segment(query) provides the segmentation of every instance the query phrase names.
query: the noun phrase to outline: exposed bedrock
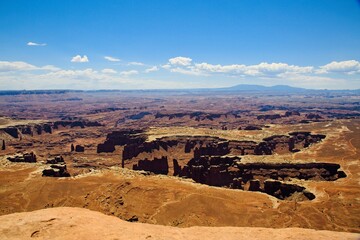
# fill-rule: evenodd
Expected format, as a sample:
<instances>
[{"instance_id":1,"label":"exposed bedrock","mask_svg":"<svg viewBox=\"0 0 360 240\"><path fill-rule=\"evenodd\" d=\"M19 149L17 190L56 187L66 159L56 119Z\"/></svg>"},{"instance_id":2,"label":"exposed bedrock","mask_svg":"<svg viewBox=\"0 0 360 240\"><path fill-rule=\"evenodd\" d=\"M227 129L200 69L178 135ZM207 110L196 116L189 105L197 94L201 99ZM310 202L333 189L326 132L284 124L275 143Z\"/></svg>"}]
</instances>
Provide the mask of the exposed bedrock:
<instances>
[{"instance_id":1,"label":"exposed bedrock","mask_svg":"<svg viewBox=\"0 0 360 240\"><path fill-rule=\"evenodd\" d=\"M322 117L318 114L312 113L308 113L310 114L306 114L305 117L308 119L314 120L323 119L323 117Z\"/></svg>"},{"instance_id":2,"label":"exposed bedrock","mask_svg":"<svg viewBox=\"0 0 360 240\"><path fill-rule=\"evenodd\" d=\"M217 156L202 156L199 158L193 158L181 170L178 176L190 178L197 182L213 186L226 187L238 189L243 189L251 191L261 191L281 199L285 199L293 194L297 192L301 194L308 199L312 200L316 197L311 193L307 191L304 187L293 184L283 183L282 181L293 178L306 180L329 181L333 181L347 176L344 172L339 170L340 164L324 163L302 163L288 164L250 163L242 164L239 157Z\"/></svg>"},{"instance_id":3,"label":"exposed bedrock","mask_svg":"<svg viewBox=\"0 0 360 240\"><path fill-rule=\"evenodd\" d=\"M286 117L295 116L300 116L300 112L298 111L286 111L284 116Z\"/></svg>"},{"instance_id":4,"label":"exposed bedrock","mask_svg":"<svg viewBox=\"0 0 360 240\"><path fill-rule=\"evenodd\" d=\"M197 136L193 137L185 136L176 136L172 137L165 137L149 142L144 142L140 144L132 143L125 145L123 152L123 159L127 160L136 157L141 153L151 153L157 150L163 149L164 151L168 151L169 148L176 147L181 147L185 153L190 153L191 151L195 151L201 155L221 155L229 153L228 141L215 137Z\"/></svg>"},{"instance_id":5,"label":"exposed bedrock","mask_svg":"<svg viewBox=\"0 0 360 240\"><path fill-rule=\"evenodd\" d=\"M8 127L3 129L6 133L15 138L18 138L19 137L19 133L17 128L13 127Z\"/></svg>"},{"instance_id":6,"label":"exposed bedrock","mask_svg":"<svg viewBox=\"0 0 360 240\"><path fill-rule=\"evenodd\" d=\"M308 147L312 144L317 143L324 139L326 135L312 134L309 132L293 132L288 135L277 135L265 138L259 143L252 141L239 141L222 139L217 137L195 136L182 136L164 137L150 142L146 142L146 137L141 133L132 133L128 131L123 131L110 133L105 142L98 145L98 152L111 152L115 150L114 145L124 145L123 155L123 159L126 160L136 157L141 153L151 153L162 148L165 151L172 147L179 147L183 148L184 153L189 153L193 151L195 158L204 155L221 155L221 156L229 154L236 155L270 155L274 153L281 153L296 152Z\"/></svg>"},{"instance_id":7,"label":"exposed bedrock","mask_svg":"<svg viewBox=\"0 0 360 240\"><path fill-rule=\"evenodd\" d=\"M146 140L146 136L144 135L142 130L125 130L121 131L112 131L114 132L108 134L104 143L100 144L98 144L97 151L98 153L105 152L112 152L115 150L115 146L121 146L135 144L135 145L139 145L145 142Z\"/></svg>"},{"instance_id":8,"label":"exposed bedrock","mask_svg":"<svg viewBox=\"0 0 360 240\"><path fill-rule=\"evenodd\" d=\"M279 199L285 199L291 196L295 193L301 193L305 197L310 200L311 200L315 199L315 195L305 189L304 187L294 184L283 183L279 181L270 180L266 180L265 182L264 180L264 188L263 192L264 192L275 197Z\"/></svg>"},{"instance_id":9,"label":"exposed bedrock","mask_svg":"<svg viewBox=\"0 0 360 240\"><path fill-rule=\"evenodd\" d=\"M241 158L236 156L249 154L264 155L286 152L295 152L307 147L324 139L326 135L314 134L307 132L292 132L287 135L277 135L265 138L259 143L251 141L230 141L216 137L200 136L180 136L164 137L147 143L141 131L135 133L123 131L117 135L111 134L117 137L117 144L125 144L123 152L123 161L131 160L143 153L153 153L157 150L163 150L156 154L165 154L160 158L152 157L140 159L133 166L133 170L143 170L159 174L167 174L172 173L176 176L190 178L197 182L213 186L264 192L280 199L286 199L296 193L295 197L300 200L315 199L314 195L301 186L283 182L294 178L304 180L333 181L346 176L344 172L339 170L340 164L322 163L284 163L280 164L262 163L241 163ZM193 158L181 164L175 159L168 159L168 154L173 147L179 148L185 153L193 153ZM169 169L171 161L173 169Z\"/></svg>"},{"instance_id":10,"label":"exposed bedrock","mask_svg":"<svg viewBox=\"0 0 360 240\"><path fill-rule=\"evenodd\" d=\"M242 130L261 130L263 129L259 126L253 125L249 125L243 128L245 129Z\"/></svg>"},{"instance_id":11,"label":"exposed bedrock","mask_svg":"<svg viewBox=\"0 0 360 240\"><path fill-rule=\"evenodd\" d=\"M49 167L51 168L44 169L42 172L42 176L49 177L70 177L70 175L68 171L67 170L66 164L53 164Z\"/></svg>"},{"instance_id":12,"label":"exposed bedrock","mask_svg":"<svg viewBox=\"0 0 360 240\"><path fill-rule=\"evenodd\" d=\"M75 152L84 152L85 151L85 147L81 145L76 145L75 148Z\"/></svg>"},{"instance_id":13,"label":"exposed bedrock","mask_svg":"<svg viewBox=\"0 0 360 240\"><path fill-rule=\"evenodd\" d=\"M70 175L67 169L66 163L65 162L62 156L55 156L52 158L47 159L46 164L51 164L50 167L48 167L42 171L42 176L49 177L70 177Z\"/></svg>"},{"instance_id":14,"label":"exposed bedrock","mask_svg":"<svg viewBox=\"0 0 360 240\"><path fill-rule=\"evenodd\" d=\"M21 155L17 155L9 157L7 159L12 162L25 162L32 163L37 161L36 156L33 152L29 153L25 153Z\"/></svg>"},{"instance_id":15,"label":"exposed bedrock","mask_svg":"<svg viewBox=\"0 0 360 240\"><path fill-rule=\"evenodd\" d=\"M258 115L257 118L259 120L273 120L281 118L281 115L279 114L268 114L264 115Z\"/></svg>"},{"instance_id":16,"label":"exposed bedrock","mask_svg":"<svg viewBox=\"0 0 360 240\"><path fill-rule=\"evenodd\" d=\"M138 163L133 165L133 170L142 170L151 172L156 174L160 174L167 175L169 171L168 161L167 157L163 157L161 158L155 158L152 160L145 159L143 160L139 160Z\"/></svg>"},{"instance_id":17,"label":"exposed bedrock","mask_svg":"<svg viewBox=\"0 0 360 240\"><path fill-rule=\"evenodd\" d=\"M64 160L62 156L56 156L52 158L48 158L46 162L46 164L53 164L64 163Z\"/></svg>"},{"instance_id":18,"label":"exposed bedrock","mask_svg":"<svg viewBox=\"0 0 360 240\"><path fill-rule=\"evenodd\" d=\"M198 111L200 112L182 113L157 113L155 114L155 118L168 118L169 120L177 118L189 117L190 119L194 119L195 121L199 121L208 120L212 121L216 119L218 119L222 117L226 118L231 117L236 118L240 118L240 116L239 114L235 112L219 113L210 113L202 112Z\"/></svg>"},{"instance_id":19,"label":"exposed bedrock","mask_svg":"<svg viewBox=\"0 0 360 240\"><path fill-rule=\"evenodd\" d=\"M61 120L63 121L56 121L53 123L53 127L54 129L58 129L60 127L68 127L72 128L77 127L83 128L88 127L92 127L101 126L103 125L98 122L94 121L80 120L71 121L67 121Z\"/></svg>"},{"instance_id":20,"label":"exposed bedrock","mask_svg":"<svg viewBox=\"0 0 360 240\"><path fill-rule=\"evenodd\" d=\"M88 127L102 126L102 124L95 122L84 120L78 120L74 121L59 121L36 124L20 125L19 125L11 127L8 127L0 129L14 138L21 138L21 135L28 135L32 136L36 135L40 135L44 133L52 133L54 128L55 129L59 129L61 127L68 127L72 128L77 127L83 128Z\"/></svg>"},{"instance_id":21,"label":"exposed bedrock","mask_svg":"<svg viewBox=\"0 0 360 240\"><path fill-rule=\"evenodd\" d=\"M287 163L276 164L266 163L238 163L237 166L244 181L247 181L256 178L270 178L276 180L286 180L290 178L294 178L308 180L320 180L333 181L347 176L344 172L340 170L340 165L332 163L293 163L295 164Z\"/></svg>"}]
</instances>

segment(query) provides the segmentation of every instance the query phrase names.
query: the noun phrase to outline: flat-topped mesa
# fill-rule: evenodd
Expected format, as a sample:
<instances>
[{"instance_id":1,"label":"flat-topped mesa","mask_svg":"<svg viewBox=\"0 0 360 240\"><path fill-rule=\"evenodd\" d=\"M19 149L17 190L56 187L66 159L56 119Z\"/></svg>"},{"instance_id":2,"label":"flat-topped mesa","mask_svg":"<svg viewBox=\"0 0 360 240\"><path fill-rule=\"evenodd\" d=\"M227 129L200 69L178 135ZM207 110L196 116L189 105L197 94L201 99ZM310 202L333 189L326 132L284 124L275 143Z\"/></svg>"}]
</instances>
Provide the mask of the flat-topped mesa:
<instances>
[{"instance_id":1,"label":"flat-topped mesa","mask_svg":"<svg viewBox=\"0 0 360 240\"><path fill-rule=\"evenodd\" d=\"M51 124L42 124L40 125L35 125L34 127L36 131L37 134L40 135L44 132L46 133L50 133L51 135L52 131L52 127Z\"/></svg>"},{"instance_id":2,"label":"flat-topped mesa","mask_svg":"<svg viewBox=\"0 0 360 240\"><path fill-rule=\"evenodd\" d=\"M287 180L293 178L308 180L331 181L346 177L346 174L340 170L340 165L332 163L283 163L279 164L265 163L238 163L237 167L244 182L246 182L252 179L258 179L262 178L268 179L268 178L276 180Z\"/></svg>"},{"instance_id":3,"label":"flat-topped mesa","mask_svg":"<svg viewBox=\"0 0 360 240\"><path fill-rule=\"evenodd\" d=\"M78 120L70 121L60 120L62 121L56 121L53 123L53 127L54 129L58 129L61 127L69 127L71 128L78 127L82 128L89 127L104 126L100 123L95 121L82 120Z\"/></svg>"},{"instance_id":4,"label":"flat-topped mesa","mask_svg":"<svg viewBox=\"0 0 360 240\"><path fill-rule=\"evenodd\" d=\"M236 118L240 118L241 116L235 112L217 113L208 113L199 111L197 112L192 112L186 113L188 112L172 113L159 113L159 112L155 114L155 118L168 118L169 120L177 118L190 117L188 118L193 119L196 121L201 121L208 120L213 121L216 119L222 118L222 117L226 118L231 117Z\"/></svg>"},{"instance_id":5,"label":"flat-topped mesa","mask_svg":"<svg viewBox=\"0 0 360 240\"><path fill-rule=\"evenodd\" d=\"M104 143L100 144L99 143L97 147L97 151L98 153L105 152L111 152L115 151L115 146L134 145L139 145L145 142L147 138L145 134L143 134L143 130L123 130L121 131L112 131L114 132L108 134Z\"/></svg>"},{"instance_id":6,"label":"flat-topped mesa","mask_svg":"<svg viewBox=\"0 0 360 240\"><path fill-rule=\"evenodd\" d=\"M21 156L22 155L17 155L10 157L6 158L10 161L13 162L24 162L33 163L37 161L36 156L33 152L29 153L25 153Z\"/></svg>"},{"instance_id":7,"label":"flat-topped mesa","mask_svg":"<svg viewBox=\"0 0 360 240\"><path fill-rule=\"evenodd\" d=\"M249 125L243 128L243 130L251 131L250 130L252 131L255 130L261 130L263 129L259 126L253 125Z\"/></svg>"},{"instance_id":8,"label":"flat-topped mesa","mask_svg":"<svg viewBox=\"0 0 360 240\"><path fill-rule=\"evenodd\" d=\"M289 152L297 152L304 148L308 147L312 144L317 143L324 139L327 136L320 134L312 134L309 132L293 132L288 134L291 136L285 135L276 135L269 137L263 139L264 142L259 143L254 150L254 155L270 155L274 152L280 153Z\"/></svg>"},{"instance_id":9,"label":"flat-topped mesa","mask_svg":"<svg viewBox=\"0 0 360 240\"><path fill-rule=\"evenodd\" d=\"M217 137L199 136L174 136L172 137L165 137L149 142L144 142L140 144L129 144L124 146L123 155L123 159L126 160L136 157L141 153L152 153L153 151L162 149L167 152L169 148L175 147L179 147L183 148L184 153L189 153L193 151L200 155L224 155L229 153L229 142L223 139Z\"/></svg>"},{"instance_id":10,"label":"flat-topped mesa","mask_svg":"<svg viewBox=\"0 0 360 240\"><path fill-rule=\"evenodd\" d=\"M266 180L265 182L264 180L264 190L260 189L260 191L266 193L275 197L282 200L286 199L291 196L295 193L299 193L303 196L301 196L304 200L306 199L311 200L315 199L315 195L312 193L306 190L304 187L294 184L283 183L279 181L270 180Z\"/></svg>"},{"instance_id":11,"label":"flat-topped mesa","mask_svg":"<svg viewBox=\"0 0 360 240\"><path fill-rule=\"evenodd\" d=\"M192 179L197 182L202 183L213 186L225 186L229 187L232 182L233 178L237 177L231 173L232 169L240 160L240 158L235 156L203 156L191 159L181 170L179 174L180 177L187 177Z\"/></svg>"},{"instance_id":12,"label":"flat-topped mesa","mask_svg":"<svg viewBox=\"0 0 360 240\"><path fill-rule=\"evenodd\" d=\"M281 153L296 152L308 147L312 144L317 143L324 139L325 135L316 134L314 135L308 132L293 132L288 135L276 135L263 139L263 142L257 143L253 141L244 141L228 140L217 137L201 136L181 136L163 137L150 142L145 142L145 136L141 134L134 134L126 132L122 132L115 138L117 142L108 136L108 137L104 144L98 144L98 152L106 151L107 146L111 152L115 150L114 145L125 145L123 151L123 160L132 159L142 153L151 153L157 150L163 149L165 151L172 147L184 148L184 153L194 152L196 158L203 155L225 155L229 154L236 155L270 155L274 153Z\"/></svg>"},{"instance_id":13,"label":"flat-topped mesa","mask_svg":"<svg viewBox=\"0 0 360 240\"><path fill-rule=\"evenodd\" d=\"M151 172L156 174L160 174L167 175L169 171L168 161L167 157L162 157L160 158L155 158L152 160L145 159L143 160L139 160L138 163L133 165L133 170L142 170Z\"/></svg>"},{"instance_id":14,"label":"flat-topped mesa","mask_svg":"<svg viewBox=\"0 0 360 240\"><path fill-rule=\"evenodd\" d=\"M200 146L199 148L195 148L194 151L194 158L198 158L203 155L208 156L218 155L222 156L230 153L229 144L229 142L227 141L223 141L221 142L208 143L204 146Z\"/></svg>"},{"instance_id":15,"label":"flat-topped mesa","mask_svg":"<svg viewBox=\"0 0 360 240\"><path fill-rule=\"evenodd\" d=\"M10 127L2 128L0 130L2 130L9 135L14 138L21 138L21 135L28 135L32 136L36 135L40 135L44 133L49 133L50 135L53 131L53 129L58 129L62 127L68 127L72 128L77 127L83 128L87 127L91 127L102 126L100 123L91 121L83 120L62 121L64 120L60 121L50 122L34 124L32 123L24 125L18 125Z\"/></svg>"},{"instance_id":16,"label":"flat-topped mesa","mask_svg":"<svg viewBox=\"0 0 360 240\"><path fill-rule=\"evenodd\" d=\"M226 187L238 189L243 189L251 191L259 191L267 193L280 199L285 199L298 191L308 199L312 199L316 197L308 192L304 192L306 188L296 185L283 183L279 180L288 180L292 178L306 180L329 181L333 181L347 176L344 172L340 170L340 164L324 163L297 163L293 164L287 163L280 164L262 163L250 163L242 164L239 157L223 156L199 156L201 157L192 159L179 171L179 176L183 177L192 178L194 181L212 186ZM270 184L265 182L269 180L274 180ZM273 183L278 187L269 187Z\"/></svg>"},{"instance_id":17,"label":"flat-topped mesa","mask_svg":"<svg viewBox=\"0 0 360 240\"><path fill-rule=\"evenodd\" d=\"M259 115L257 116L257 120L265 120L263 121L269 120L273 120L281 118L281 115L279 114L267 114L265 115Z\"/></svg>"},{"instance_id":18,"label":"flat-topped mesa","mask_svg":"<svg viewBox=\"0 0 360 240\"><path fill-rule=\"evenodd\" d=\"M45 177L70 177L70 175L68 171L67 170L66 164L53 164L49 167L51 168L44 169L42 172L42 176Z\"/></svg>"},{"instance_id":19,"label":"flat-topped mesa","mask_svg":"<svg viewBox=\"0 0 360 240\"><path fill-rule=\"evenodd\" d=\"M85 151L85 147L81 145L76 145L75 148L75 152L84 152Z\"/></svg>"},{"instance_id":20,"label":"flat-topped mesa","mask_svg":"<svg viewBox=\"0 0 360 240\"><path fill-rule=\"evenodd\" d=\"M47 159L46 164L52 164L65 163L65 162L62 156L55 156L55 157Z\"/></svg>"},{"instance_id":21,"label":"flat-topped mesa","mask_svg":"<svg viewBox=\"0 0 360 240\"><path fill-rule=\"evenodd\" d=\"M305 117L308 119L312 120L316 120L323 119L323 117L322 117L318 114L312 113L308 113L310 114L306 114Z\"/></svg>"},{"instance_id":22,"label":"flat-topped mesa","mask_svg":"<svg viewBox=\"0 0 360 240\"><path fill-rule=\"evenodd\" d=\"M299 111L294 111L296 110L292 111L286 111L284 116L286 117L295 116L300 116L301 115Z\"/></svg>"}]
</instances>

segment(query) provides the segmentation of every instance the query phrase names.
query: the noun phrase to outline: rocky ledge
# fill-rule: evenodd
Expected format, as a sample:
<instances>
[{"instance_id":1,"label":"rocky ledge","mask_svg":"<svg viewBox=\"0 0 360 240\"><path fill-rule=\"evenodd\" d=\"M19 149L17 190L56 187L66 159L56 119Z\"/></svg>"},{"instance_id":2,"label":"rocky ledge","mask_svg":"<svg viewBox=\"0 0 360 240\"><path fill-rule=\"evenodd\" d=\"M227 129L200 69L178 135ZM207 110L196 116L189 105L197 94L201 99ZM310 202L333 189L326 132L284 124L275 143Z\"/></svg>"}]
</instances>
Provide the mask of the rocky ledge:
<instances>
[{"instance_id":1,"label":"rocky ledge","mask_svg":"<svg viewBox=\"0 0 360 240\"><path fill-rule=\"evenodd\" d=\"M74 208L63 207L43 209L31 212L17 213L8 215L0 216L0 239L29 239L33 238L44 239L129 239L170 239L174 240L181 239L189 239L193 240L202 239L254 239L265 240L269 239L276 240L284 239L311 240L322 240L335 239L352 240L359 239L360 235L355 233L339 232L298 228L286 228L282 229L242 227L202 227L180 228L140 223L127 222L119 219L113 216L108 216L98 212L80 208Z\"/></svg>"}]
</instances>

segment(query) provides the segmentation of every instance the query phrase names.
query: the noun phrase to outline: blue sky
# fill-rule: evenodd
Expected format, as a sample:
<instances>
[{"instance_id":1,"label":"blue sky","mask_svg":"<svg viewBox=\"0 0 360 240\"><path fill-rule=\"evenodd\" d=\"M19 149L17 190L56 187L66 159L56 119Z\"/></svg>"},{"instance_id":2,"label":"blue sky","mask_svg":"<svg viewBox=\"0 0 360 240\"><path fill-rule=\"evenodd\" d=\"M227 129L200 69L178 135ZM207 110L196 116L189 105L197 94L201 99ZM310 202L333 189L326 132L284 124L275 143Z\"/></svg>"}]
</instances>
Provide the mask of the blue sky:
<instances>
[{"instance_id":1,"label":"blue sky","mask_svg":"<svg viewBox=\"0 0 360 240\"><path fill-rule=\"evenodd\" d=\"M309 88L348 89L360 88L360 2L355 0L221 0L164 1L156 0L78 1L60 0L34 1L1 0L0 5L0 89L135 89L158 88L224 87L239 84L251 84L272 85L283 84Z\"/></svg>"}]
</instances>

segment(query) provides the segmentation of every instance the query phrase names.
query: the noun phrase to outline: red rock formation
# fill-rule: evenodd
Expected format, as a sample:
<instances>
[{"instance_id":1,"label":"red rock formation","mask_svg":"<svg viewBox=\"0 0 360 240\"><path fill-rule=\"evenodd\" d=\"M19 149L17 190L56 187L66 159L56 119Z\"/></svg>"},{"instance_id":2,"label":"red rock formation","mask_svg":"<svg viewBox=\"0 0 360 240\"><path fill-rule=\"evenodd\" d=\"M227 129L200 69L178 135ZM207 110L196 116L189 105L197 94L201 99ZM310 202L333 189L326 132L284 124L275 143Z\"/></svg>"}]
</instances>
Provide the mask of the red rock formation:
<instances>
[{"instance_id":1,"label":"red rock formation","mask_svg":"<svg viewBox=\"0 0 360 240\"><path fill-rule=\"evenodd\" d=\"M75 147L75 151L78 152L84 152L85 151L85 147L81 145L76 145Z\"/></svg>"},{"instance_id":2,"label":"red rock formation","mask_svg":"<svg viewBox=\"0 0 360 240\"><path fill-rule=\"evenodd\" d=\"M286 111L285 113L285 117L296 116L300 116L300 112L296 111Z\"/></svg>"},{"instance_id":3,"label":"red rock formation","mask_svg":"<svg viewBox=\"0 0 360 240\"><path fill-rule=\"evenodd\" d=\"M262 128L258 126L253 125L249 125L245 127L244 130L262 130Z\"/></svg>"},{"instance_id":4,"label":"red rock formation","mask_svg":"<svg viewBox=\"0 0 360 240\"><path fill-rule=\"evenodd\" d=\"M169 171L168 161L167 157L163 157L159 159L157 158L152 159L154 160L143 159L145 160L139 160L138 163L133 165L133 170L142 170L152 172L156 174L162 174L167 175Z\"/></svg>"},{"instance_id":5,"label":"red rock formation","mask_svg":"<svg viewBox=\"0 0 360 240\"><path fill-rule=\"evenodd\" d=\"M51 168L44 169L42 173L42 176L51 177L70 177L70 175L67 170L67 168L65 164L54 164L49 167Z\"/></svg>"},{"instance_id":6,"label":"red rock formation","mask_svg":"<svg viewBox=\"0 0 360 240\"><path fill-rule=\"evenodd\" d=\"M279 114L274 114L270 115L272 114L269 114L265 115L258 115L257 118L259 120L266 120L264 121L269 120L273 120L281 118L281 115Z\"/></svg>"},{"instance_id":7,"label":"red rock formation","mask_svg":"<svg viewBox=\"0 0 360 240\"><path fill-rule=\"evenodd\" d=\"M19 138L19 133L17 128L13 127L9 127L2 129L8 134L14 138Z\"/></svg>"},{"instance_id":8,"label":"red rock formation","mask_svg":"<svg viewBox=\"0 0 360 240\"><path fill-rule=\"evenodd\" d=\"M54 156L56 157L47 159L46 164L53 164L64 163L64 160L62 156Z\"/></svg>"},{"instance_id":9,"label":"red rock formation","mask_svg":"<svg viewBox=\"0 0 360 240\"><path fill-rule=\"evenodd\" d=\"M8 157L7 159L12 162L26 162L31 163L36 162L36 155L32 152L30 153L25 153L21 156L17 155L12 157Z\"/></svg>"}]
</instances>

